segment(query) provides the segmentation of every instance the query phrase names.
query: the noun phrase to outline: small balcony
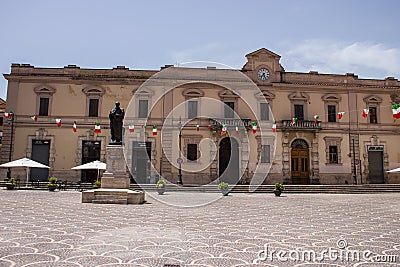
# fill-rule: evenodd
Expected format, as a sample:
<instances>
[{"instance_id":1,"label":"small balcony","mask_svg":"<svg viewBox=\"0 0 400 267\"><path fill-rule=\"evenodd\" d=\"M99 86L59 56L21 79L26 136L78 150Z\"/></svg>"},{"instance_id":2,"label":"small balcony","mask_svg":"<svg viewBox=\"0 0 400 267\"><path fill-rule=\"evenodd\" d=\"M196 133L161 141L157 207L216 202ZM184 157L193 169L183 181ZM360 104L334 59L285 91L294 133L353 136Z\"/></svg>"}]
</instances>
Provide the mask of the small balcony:
<instances>
[{"instance_id":1,"label":"small balcony","mask_svg":"<svg viewBox=\"0 0 400 267\"><path fill-rule=\"evenodd\" d=\"M305 130L318 130L322 129L321 122L322 121L318 121L316 122L313 120L298 120L294 123L292 123L292 120L282 120L282 129L285 130L294 130L298 129Z\"/></svg>"},{"instance_id":2,"label":"small balcony","mask_svg":"<svg viewBox=\"0 0 400 267\"><path fill-rule=\"evenodd\" d=\"M221 127L220 125L224 124L228 127L242 126L246 128L246 129L250 129L252 125L251 123L251 119L246 119L248 118L243 119L239 119L221 118L210 118L209 121L210 126L213 128L217 127Z\"/></svg>"}]
</instances>

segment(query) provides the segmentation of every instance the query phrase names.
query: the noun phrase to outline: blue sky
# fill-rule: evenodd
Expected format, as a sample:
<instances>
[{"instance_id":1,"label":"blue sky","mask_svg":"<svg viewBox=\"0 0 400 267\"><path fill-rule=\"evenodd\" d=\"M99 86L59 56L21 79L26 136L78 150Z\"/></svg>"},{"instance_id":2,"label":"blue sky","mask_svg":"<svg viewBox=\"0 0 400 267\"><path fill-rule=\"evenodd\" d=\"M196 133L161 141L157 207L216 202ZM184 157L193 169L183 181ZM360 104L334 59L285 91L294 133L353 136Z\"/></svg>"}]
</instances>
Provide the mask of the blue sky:
<instances>
[{"instance_id":1,"label":"blue sky","mask_svg":"<svg viewBox=\"0 0 400 267\"><path fill-rule=\"evenodd\" d=\"M2 38L0 44L0 72L9 74L11 63L29 63L38 67L62 67L72 63L84 68L111 68L121 64L133 69L157 69L167 64L173 64L191 61L214 61L239 69L245 64L245 54L264 47L282 56L281 63L286 71L308 72L312 70L322 73L355 73L361 78L384 78L392 75L400 80L400 17L397 13L400 9L400 0L382 0L378 1L366 0L327 0L223 1L186 1L82 0L57 1L51 0L15 0L0 2L0 21ZM0 81L0 97L6 99L6 80L2 77Z\"/></svg>"}]
</instances>

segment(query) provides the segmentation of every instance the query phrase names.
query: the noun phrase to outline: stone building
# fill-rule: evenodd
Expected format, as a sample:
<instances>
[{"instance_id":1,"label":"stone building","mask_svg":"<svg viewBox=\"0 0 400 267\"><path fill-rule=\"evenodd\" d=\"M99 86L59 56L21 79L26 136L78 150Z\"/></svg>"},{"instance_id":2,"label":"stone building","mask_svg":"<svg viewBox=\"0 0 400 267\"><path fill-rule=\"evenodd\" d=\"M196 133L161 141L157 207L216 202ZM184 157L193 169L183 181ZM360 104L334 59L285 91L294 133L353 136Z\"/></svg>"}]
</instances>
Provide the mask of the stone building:
<instances>
[{"instance_id":1,"label":"stone building","mask_svg":"<svg viewBox=\"0 0 400 267\"><path fill-rule=\"evenodd\" d=\"M271 184L279 181L288 184L400 183L400 175L385 172L400 166L399 121L393 118L391 104L400 103L400 82L392 77L381 79L360 79L356 74L323 74L313 71L306 73L286 72L280 63L280 56L264 48L246 55L247 62L241 70L229 70L212 67L196 68L179 68L167 65L159 70L131 70L123 66L118 66L112 69L84 69L74 65L69 65L62 68L40 68L25 64L12 64L10 73L4 75L8 82L6 111L15 113L14 136L10 136L11 130L8 124L4 125L3 148L0 161L7 163L11 137L13 138L12 159L28 157L49 165L51 170L31 170L31 180L47 180L49 176L55 176L62 180L91 182L96 176L96 171L73 171L72 167L94 160L105 160L106 147L110 141L108 115L117 100L126 111L124 126L124 138L126 162L134 183L154 183L159 175L174 183L178 182L180 173L184 185L207 184L218 178L231 182L250 183L255 180L259 183ZM175 74L167 86L162 74L170 72ZM12 175L24 177L24 172L16 170ZM71 129L76 121L76 133ZM57 118L62 121L59 127L56 122ZM97 123L100 133L95 130Z\"/></svg>"}]
</instances>

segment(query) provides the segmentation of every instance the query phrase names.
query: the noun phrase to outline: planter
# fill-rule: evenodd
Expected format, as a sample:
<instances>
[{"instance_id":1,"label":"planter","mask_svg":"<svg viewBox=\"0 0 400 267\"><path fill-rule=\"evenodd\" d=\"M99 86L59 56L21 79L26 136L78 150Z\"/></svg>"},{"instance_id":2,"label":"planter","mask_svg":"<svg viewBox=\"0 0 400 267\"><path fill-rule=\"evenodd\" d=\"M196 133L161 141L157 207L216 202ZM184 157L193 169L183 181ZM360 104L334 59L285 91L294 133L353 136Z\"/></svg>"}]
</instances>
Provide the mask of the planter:
<instances>
[{"instance_id":1,"label":"planter","mask_svg":"<svg viewBox=\"0 0 400 267\"><path fill-rule=\"evenodd\" d=\"M15 186L15 184L6 184L7 191L8 190L14 190Z\"/></svg>"},{"instance_id":2,"label":"planter","mask_svg":"<svg viewBox=\"0 0 400 267\"><path fill-rule=\"evenodd\" d=\"M49 185L48 188L48 190L52 192L56 190L57 186L58 185Z\"/></svg>"},{"instance_id":3,"label":"planter","mask_svg":"<svg viewBox=\"0 0 400 267\"><path fill-rule=\"evenodd\" d=\"M281 190L274 190L275 197L276 196L280 196L282 192Z\"/></svg>"},{"instance_id":4,"label":"planter","mask_svg":"<svg viewBox=\"0 0 400 267\"><path fill-rule=\"evenodd\" d=\"M157 188L157 191L159 195L161 195L165 193L165 188L163 187L161 188Z\"/></svg>"},{"instance_id":5,"label":"planter","mask_svg":"<svg viewBox=\"0 0 400 267\"><path fill-rule=\"evenodd\" d=\"M229 192L230 191L226 188L227 189L221 189L221 194L222 192L223 196L228 196Z\"/></svg>"}]
</instances>

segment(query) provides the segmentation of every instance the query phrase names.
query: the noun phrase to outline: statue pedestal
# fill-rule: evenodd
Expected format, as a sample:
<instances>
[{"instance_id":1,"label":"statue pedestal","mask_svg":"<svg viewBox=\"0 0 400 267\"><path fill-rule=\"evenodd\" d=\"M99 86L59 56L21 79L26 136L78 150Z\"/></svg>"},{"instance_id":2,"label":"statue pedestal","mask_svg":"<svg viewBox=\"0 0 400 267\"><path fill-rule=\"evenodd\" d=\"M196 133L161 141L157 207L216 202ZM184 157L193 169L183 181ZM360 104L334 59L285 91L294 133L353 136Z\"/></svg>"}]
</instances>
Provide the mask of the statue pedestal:
<instances>
[{"instance_id":1,"label":"statue pedestal","mask_svg":"<svg viewBox=\"0 0 400 267\"><path fill-rule=\"evenodd\" d=\"M129 189L130 185L130 181L129 176L126 170L126 165L122 145L107 145L106 151L107 159L106 157L107 168L101 179L101 189L91 190L82 192L82 203L114 204L141 204L145 202L145 192L136 190L134 191Z\"/></svg>"}]
</instances>

